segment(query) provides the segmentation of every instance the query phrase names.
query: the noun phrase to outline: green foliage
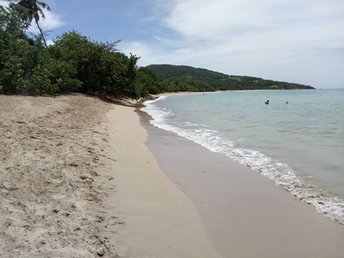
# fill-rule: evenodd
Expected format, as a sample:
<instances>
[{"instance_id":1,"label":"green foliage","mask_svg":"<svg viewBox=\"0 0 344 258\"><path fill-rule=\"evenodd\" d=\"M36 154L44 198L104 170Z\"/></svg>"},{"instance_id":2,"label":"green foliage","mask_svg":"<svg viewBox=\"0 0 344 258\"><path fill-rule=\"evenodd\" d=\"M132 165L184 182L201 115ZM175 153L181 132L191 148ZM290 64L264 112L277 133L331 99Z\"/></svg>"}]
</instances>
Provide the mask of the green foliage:
<instances>
[{"instance_id":1,"label":"green foliage","mask_svg":"<svg viewBox=\"0 0 344 258\"><path fill-rule=\"evenodd\" d=\"M143 97L147 92L137 90L143 88L136 82L136 63L139 58L133 55L129 57L115 50L116 43L102 43L94 42L75 32L66 33L57 39L54 45L47 48L42 45L40 38L30 38L24 33L28 25L16 8L6 8L0 7L0 93L9 94L54 95L60 93L78 91L90 94L115 97L129 96L135 98Z\"/></svg>"},{"instance_id":2,"label":"green foliage","mask_svg":"<svg viewBox=\"0 0 344 258\"><path fill-rule=\"evenodd\" d=\"M24 90L25 86L26 72L26 67L29 61L27 53L31 53L32 48L24 35L23 30L27 27L21 24L20 19L16 12L12 12L8 9L1 7L0 10L0 90L8 94L15 94Z\"/></svg>"},{"instance_id":3,"label":"green foliage","mask_svg":"<svg viewBox=\"0 0 344 258\"><path fill-rule=\"evenodd\" d=\"M33 73L28 84L29 90L29 92L33 95L54 95L57 91L58 90L57 86L51 83L50 78L52 75L51 71L48 68L40 66L38 66L33 69Z\"/></svg>"},{"instance_id":4,"label":"green foliage","mask_svg":"<svg viewBox=\"0 0 344 258\"><path fill-rule=\"evenodd\" d=\"M161 77L157 75L153 72L148 69L142 67L138 69L137 70L137 74L135 84L135 90L136 94L135 98L143 97L148 95L149 94L157 94L162 92L169 91L168 89L169 85L168 82Z\"/></svg>"},{"instance_id":5,"label":"green foliage","mask_svg":"<svg viewBox=\"0 0 344 258\"><path fill-rule=\"evenodd\" d=\"M171 86L170 87L170 91L203 91L226 90L243 90L266 89L312 89L313 87L305 85L293 83L281 82L261 79L261 78L245 76L232 76L204 69L196 68L188 66L160 65L151 65L146 67L169 81Z\"/></svg>"},{"instance_id":6,"label":"green foliage","mask_svg":"<svg viewBox=\"0 0 344 258\"><path fill-rule=\"evenodd\" d=\"M16 4L12 3L11 2L10 7L20 15L21 20L24 25L28 27L32 22L34 20L38 29L39 29L40 33L40 38L43 42L45 47L47 47L47 44L42 29L39 24L40 17L45 18L45 13L44 15L43 9L49 10L50 11L51 10L48 4L45 3L40 1L34 0L21 0Z\"/></svg>"},{"instance_id":7,"label":"green foliage","mask_svg":"<svg viewBox=\"0 0 344 258\"><path fill-rule=\"evenodd\" d=\"M31 24L32 20L35 20L37 23L40 19L40 15L42 18L46 18L44 14L43 9L46 9L50 11L50 9L49 5L43 2L35 0L22 0L15 4L11 4L11 6L20 12L22 17L23 21L28 24Z\"/></svg>"},{"instance_id":8,"label":"green foliage","mask_svg":"<svg viewBox=\"0 0 344 258\"><path fill-rule=\"evenodd\" d=\"M76 77L82 84L81 91L86 93L99 95L124 96L136 96L134 83L136 74L136 63L138 58L135 56L128 57L125 55L116 51L114 42L105 44L91 41L87 38L75 32L71 32L64 34L56 40L54 45L50 49L51 54L55 59L70 63L76 69Z\"/></svg>"},{"instance_id":9,"label":"green foliage","mask_svg":"<svg viewBox=\"0 0 344 258\"><path fill-rule=\"evenodd\" d=\"M51 83L57 87L57 93L72 92L74 92L79 91L82 86L82 82L76 78L76 72L75 68L71 63L61 60L52 59L53 61L49 63L48 67L51 72L51 75L49 79L50 79Z\"/></svg>"},{"instance_id":10,"label":"green foliage","mask_svg":"<svg viewBox=\"0 0 344 258\"><path fill-rule=\"evenodd\" d=\"M93 41L76 32L68 32L57 38L52 46L47 47L42 42L42 34L32 38L27 35L26 31L32 20L38 21L40 13L44 15L41 8L48 8L45 4L37 1L23 0L9 8L0 7L0 93L7 94L52 95L70 92L79 92L112 98L127 97L138 99L149 94L157 94L163 92L192 91L206 91L236 89L276 89L311 88L310 86L265 80L259 78L242 76L231 76L203 69L198 69L187 66L153 65L143 68L138 68L136 64L139 58L134 55L127 56L116 49L116 43L101 43Z\"/></svg>"},{"instance_id":11,"label":"green foliage","mask_svg":"<svg viewBox=\"0 0 344 258\"><path fill-rule=\"evenodd\" d=\"M67 62L52 59L49 55L44 57L44 63L42 66L41 62L33 68L33 72L31 77L28 83L29 95L55 95L58 93L78 91L82 84L79 80L74 78L76 74L74 67Z\"/></svg>"},{"instance_id":12,"label":"green foliage","mask_svg":"<svg viewBox=\"0 0 344 258\"><path fill-rule=\"evenodd\" d=\"M59 75L59 63L52 59L47 49L43 47L39 40L33 39L26 36L24 32L27 27L22 21L15 9L9 9L1 8L0 11L0 92L7 94L19 94L42 95L55 95L64 84L73 82L70 78L66 78L70 73L66 72L62 78L56 79Z\"/></svg>"}]
</instances>

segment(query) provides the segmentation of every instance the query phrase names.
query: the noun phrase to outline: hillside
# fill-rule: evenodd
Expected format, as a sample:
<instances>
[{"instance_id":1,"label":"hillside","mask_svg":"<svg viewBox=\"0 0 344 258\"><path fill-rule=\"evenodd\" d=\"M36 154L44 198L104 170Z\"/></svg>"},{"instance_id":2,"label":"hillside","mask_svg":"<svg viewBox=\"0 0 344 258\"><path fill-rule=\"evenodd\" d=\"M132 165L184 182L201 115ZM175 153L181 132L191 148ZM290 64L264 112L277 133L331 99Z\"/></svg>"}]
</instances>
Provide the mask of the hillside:
<instances>
[{"instance_id":1,"label":"hillside","mask_svg":"<svg viewBox=\"0 0 344 258\"><path fill-rule=\"evenodd\" d=\"M163 64L165 65L150 65L146 67L148 69L167 80L176 87L176 91L181 90L202 91L225 90L242 90L265 89L314 89L313 87L301 84L267 80L261 78L246 76L227 75L225 74L200 68L196 68L189 66L183 66L169 65Z\"/></svg>"}]
</instances>

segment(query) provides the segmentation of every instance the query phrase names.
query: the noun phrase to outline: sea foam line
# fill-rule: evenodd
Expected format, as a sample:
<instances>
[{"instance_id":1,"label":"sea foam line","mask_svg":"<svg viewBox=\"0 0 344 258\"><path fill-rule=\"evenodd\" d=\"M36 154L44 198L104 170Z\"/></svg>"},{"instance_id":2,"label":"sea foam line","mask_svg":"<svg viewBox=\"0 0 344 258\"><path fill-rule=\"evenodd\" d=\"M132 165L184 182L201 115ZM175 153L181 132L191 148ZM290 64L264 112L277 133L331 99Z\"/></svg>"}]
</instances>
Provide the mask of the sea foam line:
<instances>
[{"instance_id":1,"label":"sea foam line","mask_svg":"<svg viewBox=\"0 0 344 258\"><path fill-rule=\"evenodd\" d=\"M161 129L175 133L180 136L190 140L214 152L223 153L241 164L249 167L267 177L305 203L313 206L320 213L344 225L344 200L339 197L331 195L320 187L305 181L302 177L296 175L290 166L277 161L256 150L235 148L235 143L229 139L224 137L220 137L218 131L207 128L195 128L193 124L189 123L191 128L182 128L166 123L168 117L174 115L171 111L163 110L153 103L167 98L167 96L162 96L155 100L146 101L143 110L152 117L151 124Z\"/></svg>"}]
</instances>

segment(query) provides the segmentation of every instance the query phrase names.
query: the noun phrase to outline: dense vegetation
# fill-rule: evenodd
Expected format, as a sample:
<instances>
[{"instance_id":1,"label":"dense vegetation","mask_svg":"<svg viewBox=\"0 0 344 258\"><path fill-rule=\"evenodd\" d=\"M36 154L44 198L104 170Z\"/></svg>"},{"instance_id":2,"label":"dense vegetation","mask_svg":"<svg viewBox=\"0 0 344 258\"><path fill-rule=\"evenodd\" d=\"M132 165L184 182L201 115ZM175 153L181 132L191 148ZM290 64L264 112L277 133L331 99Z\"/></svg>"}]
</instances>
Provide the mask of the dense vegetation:
<instances>
[{"instance_id":1,"label":"dense vegetation","mask_svg":"<svg viewBox=\"0 0 344 258\"><path fill-rule=\"evenodd\" d=\"M146 68L161 76L169 81L169 89L172 91L203 91L226 90L243 90L266 89L313 89L313 87L300 84L275 81L271 80L265 80L257 77L241 76L227 75L222 73L211 71L206 69L196 68L188 66L162 65L148 65Z\"/></svg>"},{"instance_id":2,"label":"dense vegetation","mask_svg":"<svg viewBox=\"0 0 344 258\"><path fill-rule=\"evenodd\" d=\"M126 97L139 98L151 93L157 93L164 90L165 82L153 73L145 68L137 68L138 57L134 55L127 56L117 51L115 43L102 43L96 42L76 32L68 32L57 38L53 45L47 46L42 32L36 36L30 37L27 30L32 20L37 16L28 11L22 6L18 9L18 4L26 1L22 1L7 8L0 6L0 93L7 94L46 95L53 95L66 92L79 92L110 97ZM39 11L36 7L32 10Z\"/></svg>"},{"instance_id":3,"label":"dense vegetation","mask_svg":"<svg viewBox=\"0 0 344 258\"><path fill-rule=\"evenodd\" d=\"M54 95L69 92L80 92L110 98L130 97L137 99L149 95L163 92L190 91L206 91L236 89L312 88L304 85L278 82L251 77L235 76L230 76L203 69L198 69L186 66L156 65L138 68L137 65L138 57L134 55L127 56L116 49L116 43L103 43L94 41L74 31L68 32L56 38L53 44L48 46L44 37L44 33L39 25L39 19L44 17L44 9L50 10L48 5L42 2L34 0L21 0L11 4L7 7L0 6L0 94L46 95ZM29 27L34 21L40 33L33 36L27 32Z\"/></svg>"}]
</instances>

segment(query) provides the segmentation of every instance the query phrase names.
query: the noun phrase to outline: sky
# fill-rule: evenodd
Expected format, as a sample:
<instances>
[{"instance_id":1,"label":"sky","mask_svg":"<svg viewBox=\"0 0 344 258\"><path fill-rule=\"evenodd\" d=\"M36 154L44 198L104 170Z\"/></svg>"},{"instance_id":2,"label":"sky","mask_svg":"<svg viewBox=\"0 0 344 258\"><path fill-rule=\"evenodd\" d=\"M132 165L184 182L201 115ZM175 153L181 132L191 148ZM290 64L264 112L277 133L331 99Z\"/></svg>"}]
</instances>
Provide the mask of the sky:
<instances>
[{"instance_id":1,"label":"sky","mask_svg":"<svg viewBox=\"0 0 344 258\"><path fill-rule=\"evenodd\" d=\"M50 42L63 33L74 30L96 41L109 42L121 40L116 47L126 54L132 53L141 57L138 64L144 66L151 64L164 64L187 65L204 68L232 75L245 75L283 81L303 83L318 88L344 88L344 0L195 0L49 0L44 1L51 6L52 12L46 12L46 19L42 20L43 27L47 31Z\"/></svg>"}]
</instances>

